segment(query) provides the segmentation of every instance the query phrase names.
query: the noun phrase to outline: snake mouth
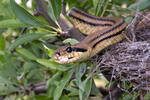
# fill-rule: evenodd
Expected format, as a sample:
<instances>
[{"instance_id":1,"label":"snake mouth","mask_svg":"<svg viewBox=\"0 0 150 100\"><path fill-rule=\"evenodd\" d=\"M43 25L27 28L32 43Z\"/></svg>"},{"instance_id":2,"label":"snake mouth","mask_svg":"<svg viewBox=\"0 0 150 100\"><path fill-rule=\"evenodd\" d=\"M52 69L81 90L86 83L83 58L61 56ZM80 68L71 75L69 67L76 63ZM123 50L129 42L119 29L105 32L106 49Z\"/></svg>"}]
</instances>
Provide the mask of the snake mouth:
<instances>
[{"instance_id":1,"label":"snake mouth","mask_svg":"<svg viewBox=\"0 0 150 100\"><path fill-rule=\"evenodd\" d=\"M67 58L63 58L59 60L59 63L63 63L61 64L67 63L69 59Z\"/></svg>"},{"instance_id":2,"label":"snake mouth","mask_svg":"<svg viewBox=\"0 0 150 100\"><path fill-rule=\"evenodd\" d=\"M71 62L74 57L70 56L71 57L64 56L60 56L60 54L56 52L55 54L54 52L53 58L55 62L62 64L66 64L70 62Z\"/></svg>"},{"instance_id":3,"label":"snake mouth","mask_svg":"<svg viewBox=\"0 0 150 100\"><path fill-rule=\"evenodd\" d=\"M55 61L61 64L66 64L71 61L72 58L73 60L73 57L68 57L70 58L66 57L67 58L64 57L60 59L54 59Z\"/></svg>"}]
</instances>

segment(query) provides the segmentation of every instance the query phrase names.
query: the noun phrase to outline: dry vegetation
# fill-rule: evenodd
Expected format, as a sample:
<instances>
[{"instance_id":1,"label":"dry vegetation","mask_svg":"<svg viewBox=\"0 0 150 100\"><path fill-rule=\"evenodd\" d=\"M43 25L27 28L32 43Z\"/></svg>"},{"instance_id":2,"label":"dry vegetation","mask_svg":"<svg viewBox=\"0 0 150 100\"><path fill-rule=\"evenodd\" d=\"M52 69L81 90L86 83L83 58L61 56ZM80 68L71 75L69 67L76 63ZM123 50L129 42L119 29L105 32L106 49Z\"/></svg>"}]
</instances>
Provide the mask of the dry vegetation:
<instances>
[{"instance_id":1,"label":"dry vegetation","mask_svg":"<svg viewBox=\"0 0 150 100\"><path fill-rule=\"evenodd\" d=\"M127 29L128 30L127 37L123 42L111 47L109 51L105 52L105 54L101 56L102 60L100 63L104 64L101 66L103 70L101 71L105 74L107 70L107 74L110 73L112 74L111 79L112 80L113 79L118 81L117 85L118 89L119 87L122 91L130 93L136 90L140 91L143 90L144 92L150 90L150 23L149 25L150 19L150 14L145 15L145 16L142 14L137 14L135 18L128 26ZM121 88L122 86L120 85L125 84L129 84L129 82L131 82L133 86L132 89L130 87L129 89Z\"/></svg>"}]
</instances>

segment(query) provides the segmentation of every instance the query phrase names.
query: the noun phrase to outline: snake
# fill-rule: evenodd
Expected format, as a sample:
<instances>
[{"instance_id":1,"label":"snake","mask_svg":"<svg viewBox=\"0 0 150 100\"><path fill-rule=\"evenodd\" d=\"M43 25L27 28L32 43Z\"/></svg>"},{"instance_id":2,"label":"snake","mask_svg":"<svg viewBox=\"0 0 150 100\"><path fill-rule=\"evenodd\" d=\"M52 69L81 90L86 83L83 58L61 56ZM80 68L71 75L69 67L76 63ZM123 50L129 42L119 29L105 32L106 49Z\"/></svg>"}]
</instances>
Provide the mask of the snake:
<instances>
[{"instance_id":1,"label":"snake","mask_svg":"<svg viewBox=\"0 0 150 100\"><path fill-rule=\"evenodd\" d=\"M56 50L52 56L55 62L62 64L66 64L76 62L80 62L88 59L94 56L104 49L119 42L125 38L125 36L124 32L127 25L127 24L123 18L113 17L99 17L89 14L84 11L80 10L76 8L71 8L68 12L67 14L72 21L72 22L77 29L84 34L87 35L82 41L76 44L70 46L64 46Z\"/></svg>"}]
</instances>

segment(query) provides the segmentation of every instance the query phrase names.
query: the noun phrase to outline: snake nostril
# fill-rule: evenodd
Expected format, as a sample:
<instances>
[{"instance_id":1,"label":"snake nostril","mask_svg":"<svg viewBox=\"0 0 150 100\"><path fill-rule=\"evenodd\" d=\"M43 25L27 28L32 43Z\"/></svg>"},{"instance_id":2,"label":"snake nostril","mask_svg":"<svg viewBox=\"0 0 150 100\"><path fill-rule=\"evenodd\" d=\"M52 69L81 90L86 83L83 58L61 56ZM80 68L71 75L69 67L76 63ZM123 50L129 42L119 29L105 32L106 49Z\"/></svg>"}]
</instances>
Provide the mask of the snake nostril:
<instances>
[{"instance_id":1,"label":"snake nostril","mask_svg":"<svg viewBox=\"0 0 150 100\"><path fill-rule=\"evenodd\" d=\"M58 52L56 52L56 56L60 56L60 53Z\"/></svg>"}]
</instances>

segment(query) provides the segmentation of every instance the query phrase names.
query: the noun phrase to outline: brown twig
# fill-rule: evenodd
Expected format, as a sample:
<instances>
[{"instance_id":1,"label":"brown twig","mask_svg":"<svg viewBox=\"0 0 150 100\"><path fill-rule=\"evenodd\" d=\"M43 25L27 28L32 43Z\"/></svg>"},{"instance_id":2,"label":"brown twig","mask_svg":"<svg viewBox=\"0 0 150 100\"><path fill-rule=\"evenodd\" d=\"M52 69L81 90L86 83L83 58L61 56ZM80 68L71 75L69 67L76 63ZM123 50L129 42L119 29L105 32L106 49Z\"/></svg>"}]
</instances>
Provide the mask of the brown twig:
<instances>
[{"instance_id":1,"label":"brown twig","mask_svg":"<svg viewBox=\"0 0 150 100\"><path fill-rule=\"evenodd\" d=\"M42 82L35 84L31 84L28 86L31 90L35 92L35 94L46 93L47 91L46 82Z\"/></svg>"},{"instance_id":2,"label":"brown twig","mask_svg":"<svg viewBox=\"0 0 150 100\"><path fill-rule=\"evenodd\" d=\"M66 13L66 2L63 1L65 0L63 0L62 13L64 16Z\"/></svg>"}]
</instances>

